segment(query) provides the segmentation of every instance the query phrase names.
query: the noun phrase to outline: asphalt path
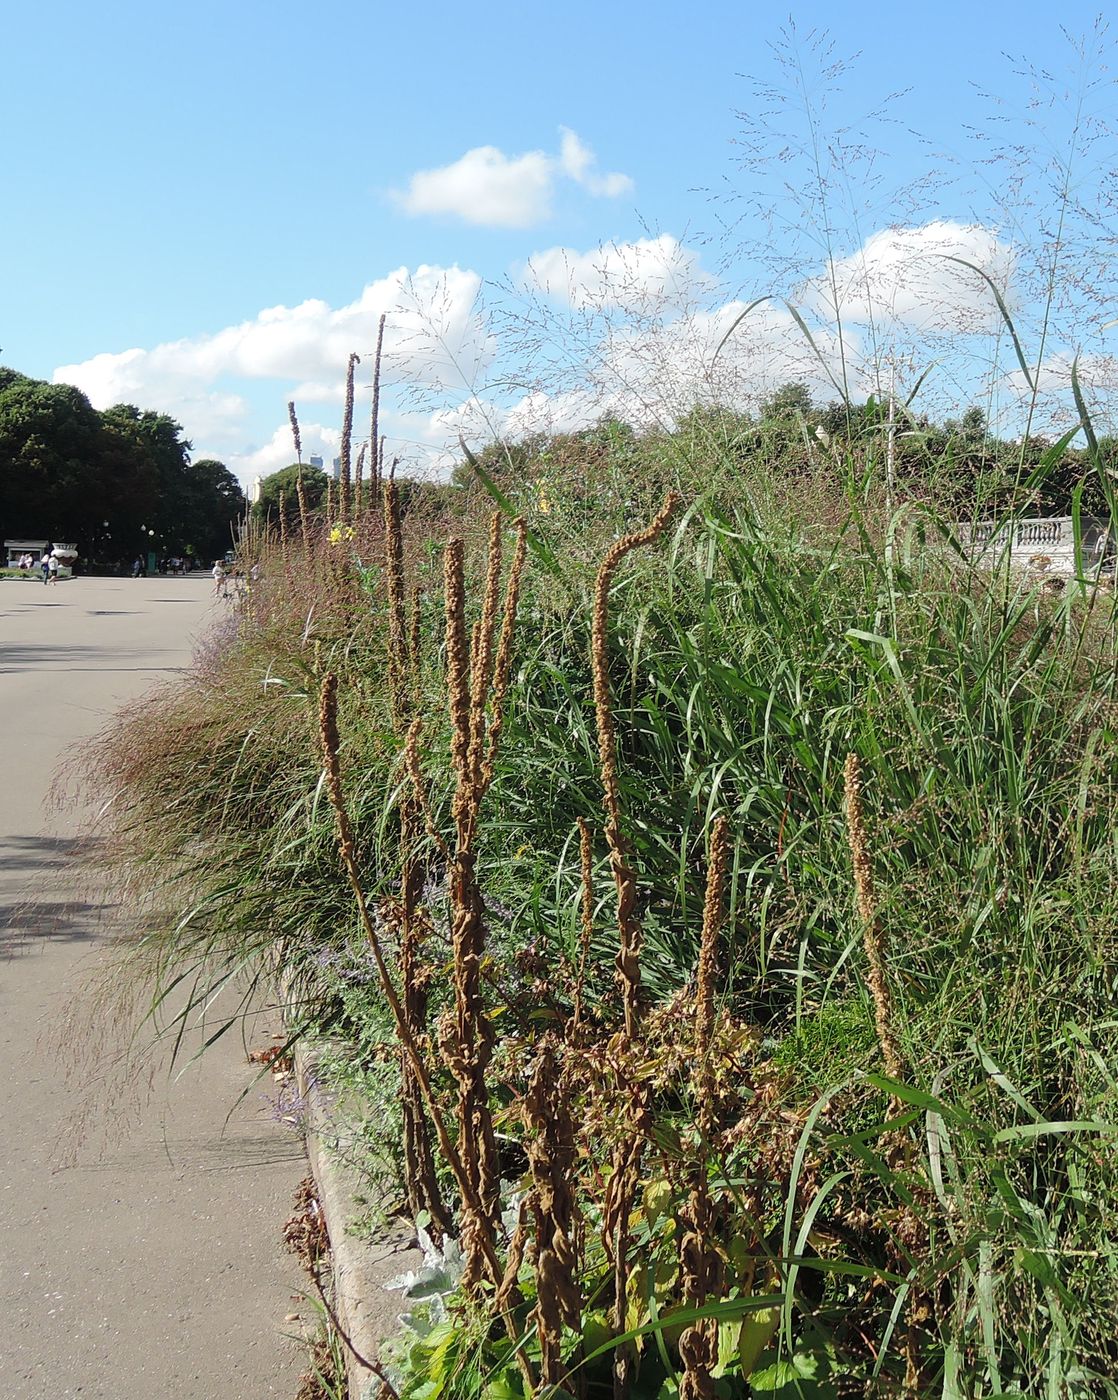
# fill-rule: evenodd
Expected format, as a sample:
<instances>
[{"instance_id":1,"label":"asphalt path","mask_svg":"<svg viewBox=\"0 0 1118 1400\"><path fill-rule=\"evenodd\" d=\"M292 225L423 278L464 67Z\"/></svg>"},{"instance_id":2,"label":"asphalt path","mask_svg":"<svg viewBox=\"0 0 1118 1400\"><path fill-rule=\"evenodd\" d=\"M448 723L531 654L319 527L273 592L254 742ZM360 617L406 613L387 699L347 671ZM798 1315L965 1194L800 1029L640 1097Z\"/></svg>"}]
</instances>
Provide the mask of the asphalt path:
<instances>
[{"instance_id":1,"label":"asphalt path","mask_svg":"<svg viewBox=\"0 0 1118 1400\"><path fill-rule=\"evenodd\" d=\"M53 777L71 745L101 730L116 709L160 682L186 675L193 645L231 605L212 598L212 580L202 575L182 579L73 579L55 584L0 580L0 1159L0 1396L5 1400L171 1400L245 1400L294 1395L303 1359L287 1319L305 1282L280 1240L293 1189L306 1170L301 1143L279 1123L238 1037L226 1037L179 1075L156 1060L150 1086L116 1084L90 1030L89 991L111 933L125 916L95 891L74 854L95 816L75 807L59 810L48 800ZM267 1043L267 1018L249 1033Z\"/></svg>"}]
</instances>

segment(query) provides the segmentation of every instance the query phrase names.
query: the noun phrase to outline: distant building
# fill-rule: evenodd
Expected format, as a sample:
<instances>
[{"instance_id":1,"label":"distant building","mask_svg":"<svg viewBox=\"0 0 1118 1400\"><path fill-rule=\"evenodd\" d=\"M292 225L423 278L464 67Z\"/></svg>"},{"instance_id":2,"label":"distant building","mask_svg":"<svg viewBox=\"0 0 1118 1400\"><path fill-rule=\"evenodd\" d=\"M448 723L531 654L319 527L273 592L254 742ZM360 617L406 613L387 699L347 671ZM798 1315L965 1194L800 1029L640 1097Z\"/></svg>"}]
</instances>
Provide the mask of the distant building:
<instances>
[{"instance_id":1,"label":"distant building","mask_svg":"<svg viewBox=\"0 0 1118 1400\"><path fill-rule=\"evenodd\" d=\"M1113 574L1115 567L1115 546L1108 521L1086 517L1080 518L1078 532L1073 517L1020 518L1009 517L999 522L989 521L961 524L957 527L959 539L979 567L995 568L1006 562L1014 568L1066 577L1098 577L1100 573Z\"/></svg>"},{"instance_id":2,"label":"distant building","mask_svg":"<svg viewBox=\"0 0 1118 1400\"><path fill-rule=\"evenodd\" d=\"M308 462L309 466L322 470L324 465L323 458L321 455L312 455L309 457Z\"/></svg>"},{"instance_id":3,"label":"distant building","mask_svg":"<svg viewBox=\"0 0 1118 1400\"><path fill-rule=\"evenodd\" d=\"M333 469L332 473L335 481L340 479L341 458L338 456L333 458Z\"/></svg>"},{"instance_id":4,"label":"distant building","mask_svg":"<svg viewBox=\"0 0 1118 1400\"><path fill-rule=\"evenodd\" d=\"M251 493L251 503L254 505L259 503L262 498L262 489L263 479L259 475L253 478Z\"/></svg>"}]
</instances>

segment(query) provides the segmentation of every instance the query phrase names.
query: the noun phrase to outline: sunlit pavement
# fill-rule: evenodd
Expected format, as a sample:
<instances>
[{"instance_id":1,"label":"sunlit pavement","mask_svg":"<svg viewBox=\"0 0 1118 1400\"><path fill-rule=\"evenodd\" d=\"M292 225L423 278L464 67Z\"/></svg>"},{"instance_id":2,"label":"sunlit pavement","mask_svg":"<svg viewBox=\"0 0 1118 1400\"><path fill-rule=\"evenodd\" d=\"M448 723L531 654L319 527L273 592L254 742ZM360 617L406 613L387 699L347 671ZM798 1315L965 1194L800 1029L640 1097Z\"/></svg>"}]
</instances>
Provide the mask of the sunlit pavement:
<instances>
[{"instance_id":1,"label":"sunlit pavement","mask_svg":"<svg viewBox=\"0 0 1118 1400\"><path fill-rule=\"evenodd\" d=\"M54 806L48 798L59 762L71 745L99 731L117 708L160 683L185 684L193 645L231 605L213 597L213 579L202 574L181 578L0 581L0 1115L4 1169L0 1187L0 1395L9 1400L54 1400L68 1396L109 1400L245 1400L294 1394L301 1359L284 1318L302 1284L295 1263L282 1251L281 1232L293 1189L306 1170L301 1145L273 1120L265 1084L254 1082L239 1036L221 1043L173 1082L156 1062L151 1087L115 1083L110 1057L67 1012L88 1009L88 982L123 911L106 905L72 859L94 814Z\"/></svg>"}]
</instances>

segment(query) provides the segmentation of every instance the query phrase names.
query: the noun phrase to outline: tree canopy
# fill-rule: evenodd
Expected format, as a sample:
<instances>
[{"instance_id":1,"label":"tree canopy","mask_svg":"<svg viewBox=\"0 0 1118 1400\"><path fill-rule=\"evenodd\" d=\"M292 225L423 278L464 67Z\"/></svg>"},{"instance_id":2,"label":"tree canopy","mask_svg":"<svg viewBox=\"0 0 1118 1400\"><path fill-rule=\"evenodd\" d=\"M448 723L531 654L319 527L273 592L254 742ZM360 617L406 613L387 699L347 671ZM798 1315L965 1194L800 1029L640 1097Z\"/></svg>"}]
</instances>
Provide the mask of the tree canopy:
<instances>
[{"instance_id":1,"label":"tree canopy","mask_svg":"<svg viewBox=\"0 0 1118 1400\"><path fill-rule=\"evenodd\" d=\"M79 389L33 379L0 366L0 529L6 538L25 536L73 542L84 559L120 559L151 548L162 554L221 554L229 545L231 531L246 509L242 488L223 463L209 459L193 463L182 428L171 416L122 404L98 413Z\"/></svg>"},{"instance_id":2,"label":"tree canopy","mask_svg":"<svg viewBox=\"0 0 1118 1400\"><path fill-rule=\"evenodd\" d=\"M298 463L294 463L264 478L261 483L259 496L253 507L254 516L261 520L277 518L282 504L286 520L298 519L298 481L302 479L304 499L308 510L314 511L326 497L329 480L327 473L320 468Z\"/></svg>"}]
</instances>

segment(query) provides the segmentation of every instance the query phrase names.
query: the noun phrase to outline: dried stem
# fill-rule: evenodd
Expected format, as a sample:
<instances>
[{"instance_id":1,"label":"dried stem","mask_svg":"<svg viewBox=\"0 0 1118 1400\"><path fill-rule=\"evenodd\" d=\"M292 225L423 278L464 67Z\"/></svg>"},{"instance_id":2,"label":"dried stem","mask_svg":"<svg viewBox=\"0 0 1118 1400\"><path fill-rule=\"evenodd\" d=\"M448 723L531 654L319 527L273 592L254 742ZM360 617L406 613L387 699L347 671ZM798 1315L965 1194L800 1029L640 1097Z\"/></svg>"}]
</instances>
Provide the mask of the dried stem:
<instances>
[{"instance_id":1,"label":"dried stem","mask_svg":"<svg viewBox=\"0 0 1118 1400\"><path fill-rule=\"evenodd\" d=\"M288 411L297 463L302 465L302 453L300 429L294 401L288 401Z\"/></svg>"},{"instance_id":2,"label":"dried stem","mask_svg":"<svg viewBox=\"0 0 1118 1400\"><path fill-rule=\"evenodd\" d=\"M344 522L349 519L351 507L351 470L350 463L354 398L354 375L355 367L360 361L360 356L352 352L348 359L344 410L340 449L339 492L339 518Z\"/></svg>"},{"instance_id":3,"label":"dried stem","mask_svg":"<svg viewBox=\"0 0 1118 1400\"><path fill-rule=\"evenodd\" d=\"M389 610L389 637L388 660L390 691L393 708L398 724L406 723L411 707L411 691L409 680L411 665L405 626L403 539L398 488L394 482L386 484L383 494L385 540L385 563Z\"/></svg>"},{"instance_id":4,"label":"dried stem","mask_svg":"<svg viewBox=\"0 0 1118 1400\"><path fill-rule=\"evenodd\" d=\"M727 818L721 814L715 822L710 841L702 934L697 976L695 1028L695 1058L697 1067L705 1064L709 1054L711 1034L713 1028L718 944L723 922L723 897L729 850L729 827ZM710 1098L703 1090L704 1084L695 1084L700 1103Z\"/></svg>"},{"instance_id":5,"label":"dried stem","mask_svg":"<svg viewBox=\"0 0 1118 1400\"><path fill-rule=\"evenodd\" d=\"M577 818L580 836L581 905L580 916L580 947L573 1002L573 1010L569 1032L571 1040L577 1040L581 1022L586 968L593 929L594 895L593 882L593 848L591 828L587 820L581 816Z\"/></svg>"},{"instance_id":6,"label":"dried stem","mask_svg":"<svg viewBox=\"0 0 1118 1400\"><path fill-rule=\"evenodd\" d=\"M383 313L379 319L373 369L370 434L369 443L370 456L369 465L370 486L374 504L381 487L381 469L383 458L383 443L379 435L379 408L382 353L386 317Z\"/></svg>"},{"instance_id":7,"label":"dried stem","mask_svg":"<svg viewBox=\"0 0 1118 1400\"><path fill-rule=\"evenodd\" d=\"M517 539L506 584L502 626L494 669L488 739L488 749L482 772L482 778L485 788L492 781L497 750L504 719L504 706L511 669L511 652L526 553L527 533L524 521L518 518L514 523Z\"/></svg>"},{"instance_id":8,"label":"dried stem","mask_svg":"<svg viewBox=\"0 0 1118 1400\"><path fill-rule=\"evenodd\" d=\"M443 1122L420 1048L412 1032L387 966L379 936L369 911L360 877L354 840L345 803L340 770L337 718L337 676L330 672L323 678L320 708L320 734L324 760L327 792L335 812L339 850L355 900L362 926L375 960L381 985L396 1027L397 1034L410 1060L438 1138L441 1152L461 1191L464 1204L480 1210L471 1179ZM503 1275L495 1249L491 1247L485 1252L490 1280L498 1285Z\"/></svg>"},{"instance_id":9,"label":"dried stem","mask_svg":"<svg viewBox=\"0 0 1118 1400\"><path fill-rule=\"evenodd\" d=\"M869 969L869 984L875 1010L876 1029L885 1069L890 1078L901 1081L905 1076L905 1069L894 1034L892 1002L887 980L885 939L878 914L873 881L872 860L864 821L860 764L856 753L850 753L845 762L844 783L848 838L851 851L858 909L863 929L863 941Z\"/></svg>"},{"instance_id":10,"label":"dried stem","mask_svg":"<svg viewBox=\"0 0 1118 1400\"><path fill-rule=\"evenodd\" d=\"M606 824L605 831L617 892L617 913L619 936L617 971L622 990L626 1036L633 1038L639 1021L641 927L636 912L635 878L628 862L631 848L622 828L620 790L616 757L616 740L608 672L608 604L613 575L627 554L660 538L681 499L677 493L670 492L657 516L645 530L626 536L614 543L600 566L596 582L592 634L592 668Z\"/></svg>"},{"instance_id":11,"label":"dried stem","mask_svg":"<svg viewBox=\"0 0 1118 1400\"><path fill-rule=\"evenodd\" d=\"M470 780L474 788L480 790L482 785L482 760L486 730L486 712L493 667L494 641L502 562L502 520L499 512L493 512L490 523L487 572L481 617L475 629L471 657L470 700L470 739L468 761Z\"/></svg>"},{"instance_id":12,"label":"dried stem","mask_svg":"<svg viewBox=\"0 0 1118 1400\"><path fill-rule=\"evenodd\" d=\"M359 449L355 468L354 491L354 514L355 518L360 516L362 508L362 496L363 470L367 447L366 443L362 443Z\"/></svg>"},{"instance_id":13,"label":"dried stem","mask_svg":"<svg viewBox=\"0 0 1118 1400\"><path fill-rule=\"evenodd\" d=\"M535 1196L537 1304L534 1313L541 1354L541 1381L546 1385L558 1385L563 1375L561 1344L563 1326L581 1331L582 1297L576 1281L577 1259L574 1241L577 1207L573 1186L576 1156L573 1125L569 1108L569 1086L559 1067L557 1038L549 1035L541 1041L522 1109L530 1136L527 1149Z\"/></svg>"}]
</instances>

